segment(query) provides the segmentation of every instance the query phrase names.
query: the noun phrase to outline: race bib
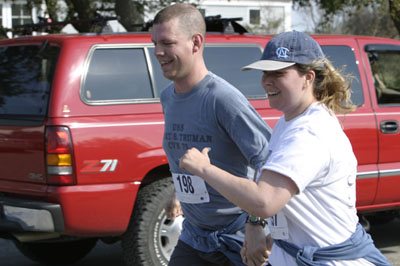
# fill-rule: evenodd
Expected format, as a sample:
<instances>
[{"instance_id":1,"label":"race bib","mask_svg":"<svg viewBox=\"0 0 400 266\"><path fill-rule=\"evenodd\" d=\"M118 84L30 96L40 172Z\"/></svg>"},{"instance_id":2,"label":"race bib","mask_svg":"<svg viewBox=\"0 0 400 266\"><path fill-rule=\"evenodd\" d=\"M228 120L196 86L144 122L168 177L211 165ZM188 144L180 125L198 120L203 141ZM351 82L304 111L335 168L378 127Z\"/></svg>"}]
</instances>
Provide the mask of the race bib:
<instances>
[{"instance_id":1,"label":"race bib","mask_svg":"<svg viewBox=\"0 0 400 266\"><path fill-rule=\"evenodd\" d=\"M280 212L275 215L267 219L268 226L271 233L271 238L276 239L287 240L289 236L288 231L287 221L285 215Z\"/></svg>"},{"instance_id":2,"label":"race bib","mask_svg":"<svg viewBox=\"0 0 400 266\"><path fill-rule=\"evenodd\" d=\"M176 192L176 196L179 201L186 203L196 204L201 203L206 203L210 201L209 196L204 180L197 176L184 174L180 174L172 173L173 180Z\"/></svg>"}]
</instances>

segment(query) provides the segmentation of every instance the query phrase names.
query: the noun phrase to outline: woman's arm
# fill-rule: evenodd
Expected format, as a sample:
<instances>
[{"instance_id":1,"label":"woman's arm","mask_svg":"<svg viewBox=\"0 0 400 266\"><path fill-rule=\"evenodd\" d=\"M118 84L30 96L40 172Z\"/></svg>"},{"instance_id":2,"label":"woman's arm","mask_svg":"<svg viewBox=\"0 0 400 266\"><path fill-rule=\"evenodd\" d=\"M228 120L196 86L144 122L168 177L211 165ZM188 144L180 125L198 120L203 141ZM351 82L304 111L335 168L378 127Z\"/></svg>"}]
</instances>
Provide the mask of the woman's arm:
<instances>
[{"instance_id":1,"label":"woman's arm","mask_svg":"<svg viewBox=\"0 0 400 266\"><path fill-rule=\"evenodd\" d=\"M298 189L295 183L289 178L273 171L265 170L261 173L258 184L246 178L239 178L211 164L208 156L209 148L204 148L201 152L195 148L190 148L180 160L180 167L185 171L189 172L202 178L211 186L233 203L251 214L264 218L272 216L279 212L291 198L294 195L298 193Z\"/></svg>"}]
</instances>

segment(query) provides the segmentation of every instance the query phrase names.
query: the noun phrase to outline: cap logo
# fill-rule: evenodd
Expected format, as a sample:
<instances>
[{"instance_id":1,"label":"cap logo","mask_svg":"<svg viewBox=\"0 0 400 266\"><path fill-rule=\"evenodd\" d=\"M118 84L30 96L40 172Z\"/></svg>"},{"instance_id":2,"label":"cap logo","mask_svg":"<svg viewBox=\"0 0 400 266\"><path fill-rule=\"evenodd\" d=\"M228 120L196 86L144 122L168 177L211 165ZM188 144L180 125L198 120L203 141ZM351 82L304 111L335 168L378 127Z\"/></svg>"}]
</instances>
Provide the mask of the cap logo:
<instances>
[{"instance_id":1,"label":"cap logo","mask_svg":"<svg viewBox=\"0 0 400 266\"><path fill-rule=\"evenodd\" d=\"M288 58L288 55L289 49L284 47L280 47L276 49L276 54L278 58Z\"/></svg>"}]
</instances>

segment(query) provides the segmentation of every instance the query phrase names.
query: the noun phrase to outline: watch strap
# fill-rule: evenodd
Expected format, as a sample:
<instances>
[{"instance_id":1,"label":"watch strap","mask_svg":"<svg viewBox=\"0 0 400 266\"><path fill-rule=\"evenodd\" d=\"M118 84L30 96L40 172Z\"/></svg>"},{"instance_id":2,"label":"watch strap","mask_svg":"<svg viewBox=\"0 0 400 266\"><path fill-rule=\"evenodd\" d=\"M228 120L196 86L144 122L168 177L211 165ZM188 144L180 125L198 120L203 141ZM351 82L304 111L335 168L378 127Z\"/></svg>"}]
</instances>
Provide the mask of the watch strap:
<instances>
[{"instance_id":1,"label":"watch strap","mask_svg":"<svg viewBox=\"0 0 400 266\"><path fill-rule=\"evenodd\" d=\"M264 228L266 224L266 220L259 217L258 216L248 215L246 220L246 224L247 223L255 225L260 225Z\"/></svg>"}]
</instances>

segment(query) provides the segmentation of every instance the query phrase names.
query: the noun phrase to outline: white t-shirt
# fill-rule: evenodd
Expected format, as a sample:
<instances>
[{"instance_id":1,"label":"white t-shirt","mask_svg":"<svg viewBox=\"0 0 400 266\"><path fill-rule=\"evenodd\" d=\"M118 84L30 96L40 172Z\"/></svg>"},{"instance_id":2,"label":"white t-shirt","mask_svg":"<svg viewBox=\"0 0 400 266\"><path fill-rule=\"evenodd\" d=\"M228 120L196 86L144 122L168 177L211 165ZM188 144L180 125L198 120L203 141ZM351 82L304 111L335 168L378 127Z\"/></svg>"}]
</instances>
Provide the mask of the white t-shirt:
<instances>
[{"instance_id":1,"label":"white t-shirt","mask_svg":"<svg viewBox=\"0 0 400 266\"><path fill-rule=\"evenodd\" d=\"M301 115L289 121L285 121L283 116L275 125L269 146L269 156L261 171L265 169L277 172L292 179L298 187L299 191L278 214L268 219L268 225L273 239L281 239L301 247L308 245L322 247L339 243L348 239L355 230L358 219L355 206L356 192L355 188L357 164L351 145L336 116L331 114L325 106L319 103L314 103ZM296 265L295 259L274 244L269 261L272 265L283 265L287 266ZM355 261L345 261L333 262L328 265L346 265L357 266L374 265L363 259Z\"/></svg>"}]
</instances>

